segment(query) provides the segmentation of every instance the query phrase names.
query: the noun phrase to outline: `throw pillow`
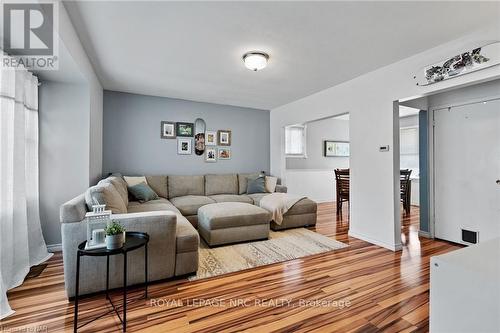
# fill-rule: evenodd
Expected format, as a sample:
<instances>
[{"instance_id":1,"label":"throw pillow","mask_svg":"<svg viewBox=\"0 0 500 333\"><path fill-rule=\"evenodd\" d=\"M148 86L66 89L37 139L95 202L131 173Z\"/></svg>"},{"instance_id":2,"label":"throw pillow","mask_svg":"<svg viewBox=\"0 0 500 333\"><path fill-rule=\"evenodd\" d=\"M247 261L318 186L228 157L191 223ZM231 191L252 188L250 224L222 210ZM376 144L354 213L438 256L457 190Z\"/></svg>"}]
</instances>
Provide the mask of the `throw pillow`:
<instances>
[{"instance_id":1,"label":"throw pillow","mask_svg":"<svg viewBox=\"0 0 500 333\"><path fill-rule=\"evenodd\" d=\"M124 179L127 184L128 188L129 187L142 183L148 184L145 176L141 176L135 177L123 176Z\"/></svg>"},{"instance_id":2,"label":"throw pillow","mask_svg":"<svg viewBox=\"0 0 500 333\"><path fill-rule=\"evenodd\" d=\"M274 193L277 183L278 178L276 177L266 176L265 179L265 185L266 191L270 193Z\"/></svg>"},{"instance_id":3,"label":"throw pillow","mask_svg":"<svg viewBox=\"0 0 500 333\"><path fill-rule=\"evenodd\" d=\"M145 183L141 183L136 185L135 185L128 188L129 192L140 202L146 202L151 200L155 200L159 198L157 194Z\"/></svg>"},{"instance_id":4,"label":"throw pillow","mask_svg":"<svg viewBox=\"0 0 500 333\"><path fill-rule=\"evenodd\" d=\"M265 182L265 177L266 176L262 175L255 178L248 178L247 185L247 194L260 193L266 193Z\"/></svg>"}]
</instances>

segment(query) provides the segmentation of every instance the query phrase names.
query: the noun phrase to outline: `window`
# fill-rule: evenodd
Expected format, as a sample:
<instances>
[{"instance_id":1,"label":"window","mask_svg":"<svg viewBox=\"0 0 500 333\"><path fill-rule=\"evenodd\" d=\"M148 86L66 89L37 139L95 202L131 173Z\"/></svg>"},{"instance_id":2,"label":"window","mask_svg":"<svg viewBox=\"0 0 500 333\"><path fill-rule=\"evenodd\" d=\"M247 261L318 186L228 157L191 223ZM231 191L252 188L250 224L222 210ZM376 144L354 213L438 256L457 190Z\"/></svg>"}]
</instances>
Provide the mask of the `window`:
<instances>
[{"instance_id":1,"label":"window","mask_svg":"<svg viewBox=\"0 0 500 333\"><path fill-rule=\"evenodd\" d=\"M306 158L306 125L293 125L285 127L285 153L287 157L297 157Z\"/></svg>"},{"instance_id":2,"label":"window","mask_svg":"<svg viewBox=\"0 0 500 333\"><path fill-rule=\"evenodd\" d=\"M405 127L400 129L400 167L403 169L412 169L412 177L418 177L419 173L419 132L418 127Z\"/></svg>"}]
</instances>

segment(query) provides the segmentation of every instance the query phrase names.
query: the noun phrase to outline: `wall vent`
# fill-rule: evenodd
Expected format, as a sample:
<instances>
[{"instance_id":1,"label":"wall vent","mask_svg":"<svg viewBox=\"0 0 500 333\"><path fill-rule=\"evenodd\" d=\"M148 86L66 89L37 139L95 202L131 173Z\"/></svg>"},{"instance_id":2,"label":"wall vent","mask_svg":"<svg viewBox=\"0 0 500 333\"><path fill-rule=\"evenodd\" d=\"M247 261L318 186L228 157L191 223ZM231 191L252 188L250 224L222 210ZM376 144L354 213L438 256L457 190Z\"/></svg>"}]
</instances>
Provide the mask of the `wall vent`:
<instances>
[{"instance_id":1,"label":"wall vent","mask_svg":"<svg viewBox=\"0 0 500 333\"><path fill-rule=\"evenodd\" d=\"M462 241L468 243L473 244L477 244L478 242L478 232L476 231L469 230L465 229L461 229L462 235Z\"/></svg>"}]
</instances>

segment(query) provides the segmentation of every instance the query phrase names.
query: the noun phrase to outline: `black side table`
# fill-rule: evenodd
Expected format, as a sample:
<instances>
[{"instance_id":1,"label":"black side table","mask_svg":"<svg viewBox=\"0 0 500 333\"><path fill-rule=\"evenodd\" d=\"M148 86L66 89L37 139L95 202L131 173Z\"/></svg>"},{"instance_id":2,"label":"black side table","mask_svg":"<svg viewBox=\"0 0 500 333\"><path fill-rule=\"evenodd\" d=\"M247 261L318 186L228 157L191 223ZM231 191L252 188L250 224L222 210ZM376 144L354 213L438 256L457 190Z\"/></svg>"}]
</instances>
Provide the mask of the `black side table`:
<instances>
[{"instance_id":1,"label":"black side table","mask_svg":"<svg viewBox=\"0 0 500 333\"><path fill-rule=\"evenodd\" d=\"M123 326L123 332L126 332L126 316L127 294L127 253L140 248L145 247L145 289L144 298L147 298L148 278L148 248L149 236L147 233L137 232L126 232L126 238L125 243L120 249L110 250L104 248L85 250L86 241L85 241L78 245L77 258L76 283L74 319L74 332L76 333L78 328L80 328L102 317L102 315L78 327L78 306L79 288L80 260L81 256L107 256L106 275L106 298L110 303L113 309L107 313L114 311L118 317ZM124 259L123 272L123 318L121 318L117 308L113 303L109 295L109 256L122 254Z\"/></svg>"}]
</instances>

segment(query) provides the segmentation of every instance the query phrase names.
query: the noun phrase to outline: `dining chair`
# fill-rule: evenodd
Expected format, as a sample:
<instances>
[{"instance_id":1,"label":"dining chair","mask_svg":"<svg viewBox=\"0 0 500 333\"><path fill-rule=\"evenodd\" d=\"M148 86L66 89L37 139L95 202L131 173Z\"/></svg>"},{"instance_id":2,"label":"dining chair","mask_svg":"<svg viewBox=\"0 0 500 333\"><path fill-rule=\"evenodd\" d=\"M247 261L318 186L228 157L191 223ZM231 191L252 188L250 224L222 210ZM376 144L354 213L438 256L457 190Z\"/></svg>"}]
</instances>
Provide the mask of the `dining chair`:
<instances>
[{"instance_id":1,"label":"dining chair","mask_svg":"<svg viewBox=\"0 0 500 333\"><path fill-rule=\"evenodd\" d=\"M350 177L350 173L349 169L335 169L336 189L336 201L337 215L342 214L342 210L343 202L348 202L349 206L349 193Z\"/></svg>"},{"instance_id":2,"label":"dining chair","mask_svg":"<svg viewBox=\"0 0 500 333\"><path fill-rule=\"evenodd\" d=\"M410 214L411 200L411 180L410 178L412 170L408 169L403 169L401 170L400 171L400 187L401 201L403 205L404 210L407 215Z\"/></svg>"}]
</instances>

